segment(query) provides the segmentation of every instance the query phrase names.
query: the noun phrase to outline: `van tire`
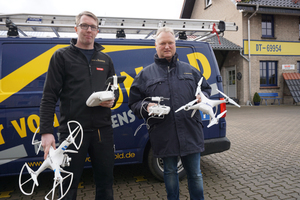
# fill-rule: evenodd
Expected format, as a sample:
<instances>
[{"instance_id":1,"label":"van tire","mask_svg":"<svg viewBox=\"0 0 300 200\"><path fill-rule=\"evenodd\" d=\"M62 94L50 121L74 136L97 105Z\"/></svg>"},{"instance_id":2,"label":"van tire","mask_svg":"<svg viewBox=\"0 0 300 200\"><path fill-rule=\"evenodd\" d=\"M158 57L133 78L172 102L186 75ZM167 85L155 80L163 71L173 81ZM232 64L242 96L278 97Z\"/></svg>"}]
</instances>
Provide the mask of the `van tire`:
<instances>
[{"instance_id":1,"label":"van tire","mask_svg":"<svg viewBox=\"0 0 300 200\"><path fill-rule=\"evenodd\" d=\"M156 158L153 156L153 152L151 147L148 152L148 167L150 171L153 175L154 177L163 182L164 181L163 168L163 162L161 158ZM180 159L178 161L178 172L179 180L181 180L186 177L186 173L184 169Z\"/></svg>"}]
</instances>

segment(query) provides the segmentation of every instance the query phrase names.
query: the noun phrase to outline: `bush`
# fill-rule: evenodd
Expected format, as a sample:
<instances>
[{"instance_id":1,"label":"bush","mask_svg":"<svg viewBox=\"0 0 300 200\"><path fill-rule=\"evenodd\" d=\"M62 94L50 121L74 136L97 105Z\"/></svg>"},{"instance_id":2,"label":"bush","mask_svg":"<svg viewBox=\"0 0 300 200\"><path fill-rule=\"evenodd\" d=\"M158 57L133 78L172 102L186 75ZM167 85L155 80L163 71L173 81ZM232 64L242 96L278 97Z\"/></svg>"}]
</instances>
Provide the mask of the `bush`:
<instances>
[{"instance_id":1,"label":"bush","mask_svg":"<svg viewBox=\"0 0 300 200\"><path fill-rule=\"evenodd\" d=\"M256 91L253 97L253 102L259 103L261 100L261 99L258 93Z\"/></svg>"}]
</instances>

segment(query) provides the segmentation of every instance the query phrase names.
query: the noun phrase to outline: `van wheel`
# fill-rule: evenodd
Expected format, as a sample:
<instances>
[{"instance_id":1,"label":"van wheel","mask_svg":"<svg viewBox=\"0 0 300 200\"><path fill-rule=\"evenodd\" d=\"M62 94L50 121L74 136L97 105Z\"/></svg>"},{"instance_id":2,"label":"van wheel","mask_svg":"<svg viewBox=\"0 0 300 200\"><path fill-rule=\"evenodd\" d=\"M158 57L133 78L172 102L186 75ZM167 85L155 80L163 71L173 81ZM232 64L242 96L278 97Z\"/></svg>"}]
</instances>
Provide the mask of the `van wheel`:
<instances>
[{"instance_id":1,"label":"van wheel","mask_svg":"<svg viewBox=\"0 0 300 200\"><path fill-rule=\"evenodd\" d=\"M148 165L149 169L154 176L154 177L163 182L164 180L163 172L164 170L163 165L163 161L161 158L157 158L153 157L153 153L152 148L150 148L148 154ZM178 172L179 180L181 180L186 176L186 172L185 171L182 163L180 158L178 158L178 162L177 164L178 168Z\"/></svg>"}]
</instances>

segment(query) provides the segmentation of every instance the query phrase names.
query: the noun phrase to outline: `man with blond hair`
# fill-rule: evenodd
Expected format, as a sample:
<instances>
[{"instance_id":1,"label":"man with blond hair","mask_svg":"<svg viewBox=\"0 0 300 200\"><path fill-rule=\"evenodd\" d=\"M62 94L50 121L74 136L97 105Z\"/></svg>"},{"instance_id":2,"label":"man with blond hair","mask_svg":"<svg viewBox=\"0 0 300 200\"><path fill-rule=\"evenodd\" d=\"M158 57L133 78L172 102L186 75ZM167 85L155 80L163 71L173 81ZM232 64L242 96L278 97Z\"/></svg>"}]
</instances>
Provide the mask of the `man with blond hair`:
<instances>
[{"instance_id":1,"label":"man with blond hair","mask_svg":"<svg viewBox=\"0 0 300 200\"><path fill-rule=\"evenodd\" d=\"M60 134L59 141L60 143L66 139L69 134L67 126L67 122L71 120L78 121L82 126L84 131L82 144L77 153L70 153L71 161L70 166L64 168L66 171L73 172L73 181L70 190L63 199L68 200L75 200L77 195L77 190L88 152L94 172L94 179L96 187L96 192L95 199L100 200L113 200L113 187L114 148L113 131L111 124L111 107L115 105L115 100L104 101L95 107L88 107L85 102L91 94L96 91L104 91L106 88L105 82L107 78L115 75L115 70L111 58L107 55L101 52L104 48L99 44L95 42L95 38L98 32L98 18L91 12L85 11L76 16L76 25L75 30L78 36L77 40L72 38L70 46L63 48L57 50L51 58L44 87L43 95L40 108L40 132L42 140L42 145L44 149L44 159L48 157L49 150L51 145L55 150L55 141L53 133L53 118L57 101L60 100L60 125L57 130ZM64 186L64 192L68 187L69 183L65 181ZM74 149L74 145L70 145L69 149Z\"/></svg>"},{"instance_id":2,"label":"man with blond hair","mask_svg":"<svg viewBox=\"0 0 300 200\"><path fill-rule=\"evenodd\" d=\"M201 87L202 93L208 97L210 96L211 88L202 73L187 63L178 60L178 55L176 52L176 44L173 30L167 27L158 29L155 41L156 53L154 57L155 62L144 68L135 78L130 90L129 101L129 106L138 117L146 119L150 127L148 131L154 156L158 158L162 158L164 167L164 179L168 200L179 200L179 182L177 165L178 157L180 157L185 170L187 174L189 191L191 200L204 199L203 190L203 182L200 167L200 152L204 151L204 139L200 112L196 112L192 118L191 115L192 111L175 113L175 111L183 105L195 99L195 94L199 80L203 77L203 81ZM163 103L171 108L169 113L162 118L155 118L152 116L148 116L149 108L157 103L149 101L149 97L163 97L170 100L165 100ZM197 98L199 103L202 100L198 94Z\"/></svg>"}]
</instances>

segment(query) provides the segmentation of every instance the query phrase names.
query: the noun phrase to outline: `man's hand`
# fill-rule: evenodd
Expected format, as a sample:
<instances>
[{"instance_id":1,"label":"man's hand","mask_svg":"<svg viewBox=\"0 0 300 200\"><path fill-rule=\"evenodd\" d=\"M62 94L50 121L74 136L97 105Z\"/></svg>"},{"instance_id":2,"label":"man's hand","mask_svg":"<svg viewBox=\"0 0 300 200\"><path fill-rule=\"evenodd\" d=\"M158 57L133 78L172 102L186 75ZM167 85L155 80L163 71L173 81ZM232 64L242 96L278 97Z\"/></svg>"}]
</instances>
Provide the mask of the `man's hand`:
<instances>
[{"instance_id":1,"label":"man's hand","mask_svg":"<svg viewBox=\"0 0 300 200\"><path fill-rule=\"evenodd\" d=\"M201 97L202 96L198 95L195 97L198 99L197 103L199 103L203 100L201 100Z\"/></svg>"},{"instance_id":2,"label":"man's hand","mask_svg":"<svg viewBox=\"0 0 300 200\"><path fill-rule=\"evenodd\" d=\"M149 103L147 107L147 111L149 114L149 108L152 106L156 106L158 104L154 103Z\"/></svg>"},{"instance_id":3,"label":"man's hand","mask_svg":"<svg viewBox=\"0 0 300 200\"><path fill-rule=\"evenodd\" d=\"M53 134L49 133L45 133L47 134L42 134L41 138L42 146L44 149L44 159L45 161L47 157L51 146L55 149L54 150L56 149L55 143L55 139Z\"/></svg>"},{"instance_id":4,"label":"man's hand","mask_svg":"<svg viewBox=\"0 0 300 200\"><path fill-rule=\"evenodd\" d=\"M112 108L113 104L114 106L115 97L114 99L106 101L101 102L99 105L103 107Z\"/></svg>"}]
</instances>

